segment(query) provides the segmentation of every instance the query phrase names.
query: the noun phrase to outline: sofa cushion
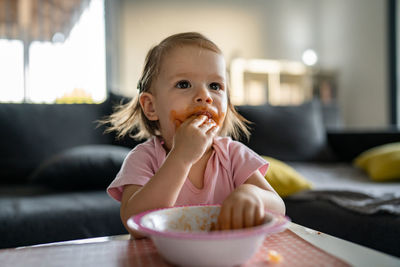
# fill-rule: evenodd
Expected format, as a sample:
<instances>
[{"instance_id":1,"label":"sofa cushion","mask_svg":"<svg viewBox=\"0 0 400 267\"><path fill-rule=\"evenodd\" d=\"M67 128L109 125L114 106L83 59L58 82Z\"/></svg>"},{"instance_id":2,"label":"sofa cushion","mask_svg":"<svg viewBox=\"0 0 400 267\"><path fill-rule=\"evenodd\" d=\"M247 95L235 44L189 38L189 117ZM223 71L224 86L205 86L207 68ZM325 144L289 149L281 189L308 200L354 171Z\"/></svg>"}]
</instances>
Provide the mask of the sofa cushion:
<instances>
[{"instance_id":1,"label":"sofa cushion","mask_svg":"<svg viewBox=\"0 0 400 267\"><path fill-rule=\"evenodd\" d=\"M372 180L379 182L379 181L398 180L400 179L400 142L396 142L383 145L372 148L365 151L355 158L354 162L355 166L360 168L367 172L367 173Z\"/></svg>"},{"instance_id":2,"label":"sofa cushion","mask_svg":"<svg viewBox=\"0 0 400 267\"><path fill-rule=\"evenodd\" d=\"M38 184L45 185L58 190L81 190L104 189L112 182L119 170L122 164L124 159L130 150L128 148L111 145L89 145L85 146L80 146L68 149L62 152L48 158L34 171L30 178L32 184Z\"/></svg>"},{"instance_id":3,"label":"sofa cushion","mask_svg":"<svg viewBox=\"0 0 400 267\"><path fill-rule=\"evenodd\" d=\"M262 157L270 163L267 173L266 173L265 177L269 183L281 197L286 197L301 191L311 189L313 184L293 168L287 164L274 158L263 156Z\"/></svg>"},{"instance_id":4,"label":"sofa cushion","mask_svg":"<svg viewBox=\"0 0 400 267\"><path fill-rule=\"evenodd\" d=\"M268 105L250 106L237 106L238 112L247 119L252 122L251 126L251 136L249 142L243 141L247 145L260 155L264 155L276 158L285 161L298 161L321 160L328 158L325 127L324 126L319 102L313 101L297 106L272 106Z\"/></svg>"},{"instance_id":5,"label":"sofa cushion","mask_svg":"<svg viewBox=\"0 0 400 267\"><path fill-rule=\"evenodd\" d=\"M97 128L96 120L100 119L108 113L110 109L110 103L107 101L101 104L0 104L0 183L22 183L26 182L29 175L43 160L65 149L76 146L91 144L111 144L113 139L112 135L103 135L104 127Z\"/></svg>"},{"instance_id":6,"label":"sofa cushion","mask_svg":"<svg viewBox=\"0 0 400 267\"><path fill-rule=\"evenodd\" d=\"M339 129L329 129L327 132L327 141L338 161L351 162L360 154L369 149L389 143L400 142L400 129L395 127L385 127L383 128L375 128L371 129L361 128Z\"/></svg>"},{"instance_id":7,"label":"sofa cushion","mask_svg":"<svg viewBox=\"0 0 400 267\"><path fill-rule=\"evenodd\" d=\"M121 221L119 212L120 204L108 196L104 190L99 191L71 192L22 197L4 197L0 194L0 248L6 248L70 240L123 234L127 233Z\"/></svg>"}]
</instances>

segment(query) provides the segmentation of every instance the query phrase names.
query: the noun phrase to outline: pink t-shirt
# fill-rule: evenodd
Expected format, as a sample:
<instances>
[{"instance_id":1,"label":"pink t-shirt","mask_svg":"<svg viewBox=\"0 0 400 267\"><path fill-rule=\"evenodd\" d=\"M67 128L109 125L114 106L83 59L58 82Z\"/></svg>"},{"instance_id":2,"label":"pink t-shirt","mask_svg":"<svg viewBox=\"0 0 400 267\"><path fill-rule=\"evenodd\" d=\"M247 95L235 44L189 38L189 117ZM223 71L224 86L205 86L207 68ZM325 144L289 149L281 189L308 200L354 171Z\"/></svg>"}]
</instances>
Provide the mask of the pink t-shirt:
<instances>
[{"instance_id":1,"label":"pink t-shirt","mask_svg":"<svg viewBox=\"0 0 400 267\"><path fill-rule=\"evenodd\" d=\"M218 137L214 139L213 146L214 150L206 166L204 177L203 188L199 189L187 178L181 190L175 205L208 204L222 204L223 200L237 187L245 182L251 174L258 170L264 177L269 165L266 161L240 142L234 141L228 137ZM121 202L123 186L133 184L143 186L150 180L161 166L166 157L166 152L158 138L154 137L145 142L136 146L127 156L124 161L121 169L114 180L107 189L108 195Z\"/></svg>"}]
</instances>

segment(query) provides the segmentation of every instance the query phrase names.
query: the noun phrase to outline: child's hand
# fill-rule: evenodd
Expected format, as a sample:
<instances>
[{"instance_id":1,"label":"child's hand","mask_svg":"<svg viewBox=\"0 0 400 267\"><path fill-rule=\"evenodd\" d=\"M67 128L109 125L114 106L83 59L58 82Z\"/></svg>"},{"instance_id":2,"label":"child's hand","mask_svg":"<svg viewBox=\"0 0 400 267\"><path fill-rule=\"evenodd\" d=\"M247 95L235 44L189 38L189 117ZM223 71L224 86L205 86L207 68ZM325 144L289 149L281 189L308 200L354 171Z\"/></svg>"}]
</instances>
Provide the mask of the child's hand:
<instances>
[{"instance_id":1,"label":"child's hand","mask_svg":"<svg viewBox=\"0 0 400 267\"><path fill-rule=\"evenodd\" d=\"M222 205L218 220L216 227L217 230L222 230L237 229L259 225L261 224L263 219L265 215L263 202L260 197L252 192L251 187L254 185L244 184L237 188L226 198Z\"/></svg>"},{"instance_id":2,"label":"child's hand","mask_svg":"<svg viewBox=\"0 0 400 267\"><path fill-rule=\"evenodd\" d=\"M214 137L218 131L219 127L214 121L208 119L207 115L202 115L198 116L193 116L184 121L177 130L174 137L172 149L179 154L184 162L194 163L200 159L201 157L211 145Z\"/></svg>"}]
</instances>

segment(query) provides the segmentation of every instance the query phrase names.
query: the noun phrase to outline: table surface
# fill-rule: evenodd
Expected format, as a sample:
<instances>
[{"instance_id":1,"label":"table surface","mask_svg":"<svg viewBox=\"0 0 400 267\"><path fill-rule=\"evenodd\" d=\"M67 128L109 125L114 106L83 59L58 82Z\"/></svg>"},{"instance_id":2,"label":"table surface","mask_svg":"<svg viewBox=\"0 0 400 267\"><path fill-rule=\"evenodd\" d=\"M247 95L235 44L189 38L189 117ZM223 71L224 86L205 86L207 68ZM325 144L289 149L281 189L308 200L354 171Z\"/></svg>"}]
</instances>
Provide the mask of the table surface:
<instances>
[{"instance_id":1,"label":"table surface","mask_svg":"<svg viewBox=\"0 0 400 267\"><path fill-rule=\"evenodd\" d=\"M311 229L297 224L291 223L289 229L305 240L319 248L347 262L353 266L400 266L400 258L395 257L357 244L326 234Z\"/></svg>"},{"instance_id":2,"label":"table surface","mask_svg":"<svg viewBox=\"0 0 400 267\"><path fill-rule=\"evenodd\" d=\"M160 257L150 239L130 240L129 235L114 236L94 238L53 243L12 249L0 249L0 265L16 267L21 266L136 266L171 266ZM290 223L289 229L281 233L267 237L262 247L244 266L343 266L400 266L400 259L317 231L302 226L294 223ZM277 264L268 260L268 250L275 250L283 257L282 261Z\"/></svg>"}]
</instances>

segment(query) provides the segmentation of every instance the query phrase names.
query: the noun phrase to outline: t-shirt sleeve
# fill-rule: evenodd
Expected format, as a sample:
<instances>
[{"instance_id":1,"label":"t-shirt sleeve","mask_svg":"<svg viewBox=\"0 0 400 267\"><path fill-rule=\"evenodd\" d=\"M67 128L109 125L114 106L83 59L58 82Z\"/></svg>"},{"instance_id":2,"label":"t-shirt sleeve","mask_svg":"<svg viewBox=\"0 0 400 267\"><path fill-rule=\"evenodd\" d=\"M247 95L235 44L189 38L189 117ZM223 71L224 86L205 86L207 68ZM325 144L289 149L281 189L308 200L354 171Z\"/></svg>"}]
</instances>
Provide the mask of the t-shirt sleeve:
<instances>
[{"instance_id":1,"label":"t-shirt sleeve","mask_svg":"<svg viewBox=\"0 0 400 267\"><path fill-rule=\"evenodd\" d=\"M149 147L145 145L139 145L135 148L128 154L123 163L120 170L113 181L107 189L107 193L113 198L118 201L121 201L122 197L123 187L126 185L137 185L142 186L146 184L155 173L155 162L154 157L151 152Z\"/></svg>"},{"instance_id":2,"label":"t-shirt sleeve","mask_svg":"<svg viewBox=\"0 0 400 267\"><path fill-rule=\"evenodd\" d=\"M254 172L258 170L264 177L266 173L269 166L269 163L252 150L243 144L236 141L232 141L229 146L229 151L231 162L231 167L233 179L235 187L237 187L244 183Z\"/></svg>"}]
</instances>

